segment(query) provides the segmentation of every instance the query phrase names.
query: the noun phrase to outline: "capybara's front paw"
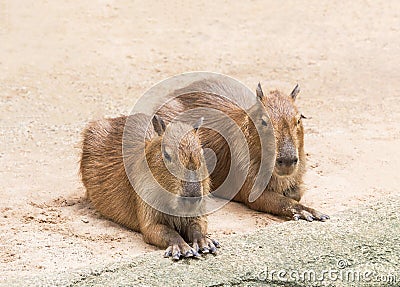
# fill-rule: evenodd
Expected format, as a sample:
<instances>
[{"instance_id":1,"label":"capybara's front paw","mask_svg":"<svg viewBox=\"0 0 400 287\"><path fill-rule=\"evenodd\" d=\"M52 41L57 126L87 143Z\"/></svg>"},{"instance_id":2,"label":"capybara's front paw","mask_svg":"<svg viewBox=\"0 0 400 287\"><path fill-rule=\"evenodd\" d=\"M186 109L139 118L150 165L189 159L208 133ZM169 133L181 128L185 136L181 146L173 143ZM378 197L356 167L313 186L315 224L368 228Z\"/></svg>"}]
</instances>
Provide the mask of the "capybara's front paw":
<instances>
[{"instance_id":1,"label":"capybara's front paw","mask_svg":"<svg viewBox=\"0 0 400 287\"><path fill-rule=\"evenodd\" d=\"M304 206L300 206L302 207L298 207L293 210L293 219L296 220L302 219L306 220L310 222L315 220L320 221L325 221L331 218L329 216L311 208L308 208Z\"/></svg>"},{"instance_id":2,"label":"capybara's front paw","mask_svg":"<svg viewBox=\"0 0 400 287\"><path fill-rule=\"evenodd\" d=\"M197 252L201 251L204 255L206 253L210 253L215 254L217 250L220 246L219 242L213 239L209 238L205 236L203 236L198 239L194 239L193 242L192 246Z\"/></svg>"},{"instance_id":3,"label":"capybara's front paw","mask_svg":"<svg viewBox=\"0 0 400 287\"><path fill-rule=\"evenodd\" d=\"M164 257L172 257L173 260L178 260L181 258L193 257L197 258L201 257L197 250L189 246L186 242L181 242L183 243L172 244L167 248L164 254Z\"/></svg>"}]
</instances>

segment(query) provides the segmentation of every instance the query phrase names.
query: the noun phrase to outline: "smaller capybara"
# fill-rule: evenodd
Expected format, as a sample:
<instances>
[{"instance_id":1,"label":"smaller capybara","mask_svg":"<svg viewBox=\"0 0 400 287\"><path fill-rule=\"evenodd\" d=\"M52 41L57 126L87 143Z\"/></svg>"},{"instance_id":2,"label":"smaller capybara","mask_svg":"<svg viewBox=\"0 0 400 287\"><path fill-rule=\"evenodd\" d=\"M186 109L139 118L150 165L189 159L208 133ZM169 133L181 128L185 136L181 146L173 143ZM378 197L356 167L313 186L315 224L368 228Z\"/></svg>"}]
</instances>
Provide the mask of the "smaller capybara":
<instances>
[{"instance_id":1,"label":"smaller capybara","mask_svg":"<svg viewBox=\"0 0 400 287\"><path fill-rule=\"evenodd\" d=\"M209 194L210 182L204 160L203 152L198 133L198 129L201 124L200 120L192 126L178 122L170 123L167 127L160 116L149 117L143 114L136 114L128 117L124 116L91 122L83 131L83 141L80 171L83 183L86 188L88 198L96 210L104 216L126 227L142 233L144 241L162 248L166 248L165 257L171 257L175 260L185 257L200 257L199 253L215 253L219 243L207 237L207 218L201 213L203 201L201 197ZM172 198L163 201L164 197L156 190L161 186ZM180 215L185 207L193 216ZM151 200L160 206L164 211L153 207ZM181 164L181 169L175 168Z\"/></svg>"}]
</instances>

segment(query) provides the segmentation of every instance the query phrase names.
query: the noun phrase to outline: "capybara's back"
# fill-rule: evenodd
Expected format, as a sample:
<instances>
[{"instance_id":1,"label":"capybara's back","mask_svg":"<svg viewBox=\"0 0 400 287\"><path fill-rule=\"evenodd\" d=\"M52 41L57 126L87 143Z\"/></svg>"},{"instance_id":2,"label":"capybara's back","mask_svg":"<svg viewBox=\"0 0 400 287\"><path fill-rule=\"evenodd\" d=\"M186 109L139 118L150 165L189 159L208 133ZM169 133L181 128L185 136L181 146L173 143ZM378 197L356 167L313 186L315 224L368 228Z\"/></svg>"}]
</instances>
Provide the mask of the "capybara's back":
<instances>
[{"instance_id":1,"label":"capybara's back","mask_svg":"<svg viewBox=\"0 0 400 287\"><path fill-rule=\"evenodd\" d=\"M126 174L123 161L122 146L124 127L127 117L124 116L112 119L104 119L89 123L83 133L83 137L82 156L80 166L80 171L83 183L86 188L88 198L95 208L103 215L125 226L134 230L138 230L138 222L135 211L136 199L137 196L132 187Z\"/></svg>"}]
</instances>

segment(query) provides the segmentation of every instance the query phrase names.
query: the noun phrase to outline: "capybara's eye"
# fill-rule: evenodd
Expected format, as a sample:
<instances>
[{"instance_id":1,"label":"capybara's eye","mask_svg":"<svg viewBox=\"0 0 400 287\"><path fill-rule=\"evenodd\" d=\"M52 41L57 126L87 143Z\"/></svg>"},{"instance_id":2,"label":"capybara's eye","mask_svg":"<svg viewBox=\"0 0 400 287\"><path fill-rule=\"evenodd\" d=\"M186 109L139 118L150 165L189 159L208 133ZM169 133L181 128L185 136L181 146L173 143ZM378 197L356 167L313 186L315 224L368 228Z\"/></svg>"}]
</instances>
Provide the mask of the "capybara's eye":
<instances>
[{"instance_id":1,"label":"capybara's eye","mask_svg":"<svg viewBox=\"0 0 400 287\"><path fill-rule=\"evenodd\" d=\"M165 150L164 152L163 155L164 153L164 158L168 161L170 162L171 161L171 157Z\"/></svg>"},{"instance_id":2,"label":"capybara's eye","mask_svg":"<svg viewBox=\"0 0 400 287\"><path fill-rule=\"evenodd\" d=\"M266 116L263 116L261 119L261 124L264 126L268 126L268 121Z\"/></svg>"},{"instance_id":3,"label":"capybara's eye","mask_svg":"<svg viewBox=\"0 0 400 287\"><path fill-rule=\"evenodd\" d=\"M263 126L267 126L268 125L266 121L265 121L263 118L261 122Z\"/></svg>"}]
</instances>

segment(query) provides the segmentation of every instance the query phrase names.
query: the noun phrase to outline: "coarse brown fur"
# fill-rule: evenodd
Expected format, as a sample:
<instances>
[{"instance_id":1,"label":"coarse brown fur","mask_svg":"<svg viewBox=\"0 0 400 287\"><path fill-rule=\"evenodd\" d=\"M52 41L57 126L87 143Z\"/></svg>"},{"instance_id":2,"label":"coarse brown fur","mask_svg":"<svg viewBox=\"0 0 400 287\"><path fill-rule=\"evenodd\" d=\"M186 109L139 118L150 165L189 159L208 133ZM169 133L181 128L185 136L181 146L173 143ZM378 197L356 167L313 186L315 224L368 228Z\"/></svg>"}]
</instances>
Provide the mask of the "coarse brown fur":
<instances>
[{"instance_id":1,"label":"coarse brown fur","mask_svg":"<svg viewBox=\"0 0 400 287\"><path fill-rule=\"evenodd\" d=\"M248 116L252 113L252 107L245 111L226 97L230 92L240 100L248 95L243 95L243 90L237 90L227 87L215 80L204 80L196 82L189 86L174 92L175 97L158 110L158 114L170 120L186 110L202 107L212 109L218 109L231 118L240 126L243 133L246 137L250 154L250 167L244 184L234 198L235 201L243 202L252 209L297 219L302 218L310 221L315 220L327 220L328 216L299 203L304 191L303 183L306 161L304 150L304 130L302 120L303 116L299 112L294 102L299 90L297 86L290 95L286 95L277 90L271 91L268 95L264 95L260 85L257 89L257 101L261 102L271 121L275 138L276 149L275 153L276 159L271 178L262 194L253 202L249 202L249 196L260 166L260 141L254 125ZM217 189L224 181L230 170L231 159L229 147L225 139L215 131L208 129L201 129L201 140L204 146L212 149L217 155L217 165L211 174L212 190Z\"/></svg>"},{"instance_id":2,"label":"coarse brown fur","mask_svg":"<svg viewBox=\"0 0 400 287\"><path fill-rule=\"evenodd\" d=\"M88 198L95 208L104 216L135 231L141 232L145 241L161 248L167 248L166 255L178 260L181 256L199 256L198 251L214 253L217 242L206 237L207 229L207 218L201 215L190 217L172 215L163 213L146 203L138 193L147 198L158 197L155 192L158 183L171 193L186 197L200 197L209 193L209 176L185 189L186 183L169 172L166 167L165 156L172 162L180 159L183 165L190 170L202 170L201 166L204 161L202 150L197 130L182 123L173 123L168 126L168 137L164 132L166 128L161 118L155 116L153 119L143 114L137 114L129 117L124 116L91 122L83 131L82 155L80 165L80 170L83 183L86 188ZM181 132L186 129L190 131L180 138ZM146 163L151 172L145 173ZM142 142L144 150L138 150ZM172 202L165 202L161 204L175 204ZM194 244L189 247L188 242ZM152 119L153 125L149 124Z\"/></svg>"}]
</instances>

